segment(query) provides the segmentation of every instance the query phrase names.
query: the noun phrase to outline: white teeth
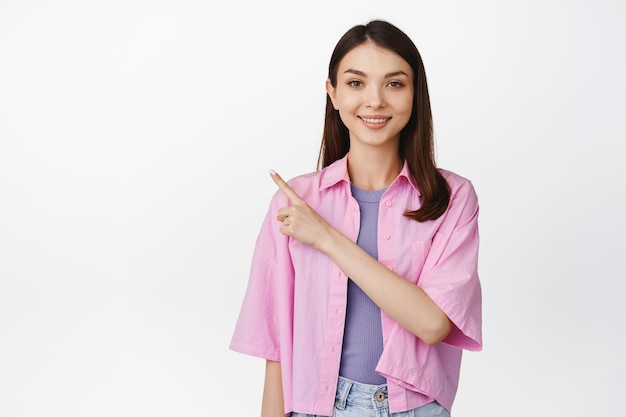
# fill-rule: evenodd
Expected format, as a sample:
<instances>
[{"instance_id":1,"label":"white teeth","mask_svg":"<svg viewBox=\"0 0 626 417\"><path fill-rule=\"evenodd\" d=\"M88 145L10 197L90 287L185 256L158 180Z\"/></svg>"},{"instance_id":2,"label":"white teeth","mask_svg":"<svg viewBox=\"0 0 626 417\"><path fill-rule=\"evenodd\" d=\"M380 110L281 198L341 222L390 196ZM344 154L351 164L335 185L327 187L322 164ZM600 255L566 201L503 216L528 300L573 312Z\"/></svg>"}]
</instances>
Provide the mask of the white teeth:
<instances>
[{"instance_id":1,"label":"white teeth","mask_svg":"<svg viewBox=\"0 0 626 417\"><path fill-rule=\"evenodd\" d=\"M387 118L383 119L373 118L362 118L365 122L370 123L384 123L388 120Z\"/></svg>"}]
</instances>

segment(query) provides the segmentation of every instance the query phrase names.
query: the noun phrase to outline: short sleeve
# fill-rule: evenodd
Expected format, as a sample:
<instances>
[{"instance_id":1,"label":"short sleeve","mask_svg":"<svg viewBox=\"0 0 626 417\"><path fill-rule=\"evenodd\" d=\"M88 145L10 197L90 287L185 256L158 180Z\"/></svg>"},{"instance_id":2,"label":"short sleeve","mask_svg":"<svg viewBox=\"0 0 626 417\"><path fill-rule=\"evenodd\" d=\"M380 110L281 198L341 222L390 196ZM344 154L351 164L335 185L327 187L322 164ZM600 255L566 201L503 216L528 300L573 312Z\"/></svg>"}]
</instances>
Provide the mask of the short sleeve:
<instances>
[{"instance_id":1,"label":"short sleeve","mask_svg":"<svg viewBox=\"0 0 626 417\"><path fill-rule=\"evenodd\" d=\"M478 216L479 209L477 196L471 183L465 179L460 185L452 189L451 201L442 223L433 239L431 247L419 279L418 284L444 312L453 324L453 328L443 342L464 349L477 351L482 349L482 296L478 273L478 251L479 247Z\"/></svg>"},{"instance_id":2,"label":"short sleeve","mask_svg":"<svg viewBox=\"0 0 626 417\"><path fill-rule=\"evenodd\" d=\"M247 288L231 342L230 349L238 352L280 362L283 354L281 346L291 346L293 311L293 282L294 274L288 247L288 238L280 233L276 218L278 208L288 203L277 193L273 197L256 242L251 264Z\"/></svg>"}]
</instances>

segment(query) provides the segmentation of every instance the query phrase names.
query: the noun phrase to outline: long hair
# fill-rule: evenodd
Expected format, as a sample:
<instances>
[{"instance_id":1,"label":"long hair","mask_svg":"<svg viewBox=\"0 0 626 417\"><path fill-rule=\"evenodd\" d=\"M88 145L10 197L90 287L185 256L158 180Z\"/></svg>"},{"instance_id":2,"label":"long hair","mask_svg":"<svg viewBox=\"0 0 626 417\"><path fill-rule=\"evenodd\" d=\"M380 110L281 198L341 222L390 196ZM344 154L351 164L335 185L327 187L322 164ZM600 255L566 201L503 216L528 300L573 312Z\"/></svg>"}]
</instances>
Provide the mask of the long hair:
<instances>
[{"instance_id":1,"label":"long hair","mask_svg":"<svg viewBox=\"0 0 626 417\"><path fill-rule=\"evenodd\" d=\"M414 96L411 118L400 134L399 154L406 163L420 190L422 199L420 208L413 211L407 211L404 215L419 222L436 219L444 213L448 206L450 198L449 186L437 168L435 162L432 115L425 71L421 57L416 47L407 35L394 25L380 20L375 20L363 25L357 25L347 31L337 43L330 60L328 78L333 87L337 88L337 75L339 64L345 55L354 48L368 41L398 54L411 66L413 72ZM348 129L341 120L339 113L333 106L329 96L327 94L324 129L318 160L318 170L326 167L347 154L350 146Z\"/></svg>"}]
</instances>

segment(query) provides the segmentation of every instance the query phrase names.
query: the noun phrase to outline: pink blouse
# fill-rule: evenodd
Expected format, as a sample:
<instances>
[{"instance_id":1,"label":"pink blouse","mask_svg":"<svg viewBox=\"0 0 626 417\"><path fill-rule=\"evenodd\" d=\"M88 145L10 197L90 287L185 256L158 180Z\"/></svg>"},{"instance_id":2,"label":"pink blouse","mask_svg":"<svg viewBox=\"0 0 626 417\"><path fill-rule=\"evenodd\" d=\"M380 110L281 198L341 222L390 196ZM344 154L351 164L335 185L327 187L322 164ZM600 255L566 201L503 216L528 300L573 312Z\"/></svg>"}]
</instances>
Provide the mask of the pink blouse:
<instances>
[{"instance_id":1,"label":"pink blouse","mask_svg":"<svg viewBox=\"0 0 626 417\"><path fill-rule=\"evenodd\" d=\"M420 406L434 399L450 411L458 386L462 349L480 350L482 346L481 289L477 271L478 249L478 201L471 182L449 171L440 170L451 190L451 201L445 213L439 219L420 223L402 215L407 210L416 210L420 205L420 193L406 165L383 195L380 204L378 232L378 261L422 288L452 321L453 329L443 342L429 346L381 311L384 349L376 369L388 382L390 412L401 412ZM344 330L348 278L325 254L280 233L276 214L279 208L289 205L287 198L279 190L273 197L256 243L247 290L230 346L235 351L281 362L285 412L297 412L332 416ZM359 219L358 204L351 195L346 156L322 170L297 177L288 184L330 224L355 242L358 235Z\"/></svg>"}]
</instances>

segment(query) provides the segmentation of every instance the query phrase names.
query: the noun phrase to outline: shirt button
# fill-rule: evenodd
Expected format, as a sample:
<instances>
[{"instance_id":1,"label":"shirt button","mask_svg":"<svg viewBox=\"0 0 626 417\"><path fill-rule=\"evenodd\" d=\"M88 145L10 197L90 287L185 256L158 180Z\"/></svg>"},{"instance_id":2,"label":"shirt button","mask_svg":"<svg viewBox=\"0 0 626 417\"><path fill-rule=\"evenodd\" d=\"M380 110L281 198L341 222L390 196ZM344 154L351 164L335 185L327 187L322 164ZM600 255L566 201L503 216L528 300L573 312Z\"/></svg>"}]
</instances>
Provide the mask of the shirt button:
<instances>
[{"instance_id":1,"label":"shirt button","mask_svg":"<svg viewBox=\"0 0 626 417\"><path fill-rule=\"evenodd\" d=\"M383 236L384 240L390 240L391 238L392 237L388 234L387 234Z\"/></svg>"},{"instance_id":2,"label":"shirt button","mask_svg":"<svg viewBox=\"0 0 626 417\"><path fill-rule=\"evenodd\" d=\"M385 202L385 204L387 207L391 207L392 206L392 202L389 200Z\"/></svg>"}]
</instances>

